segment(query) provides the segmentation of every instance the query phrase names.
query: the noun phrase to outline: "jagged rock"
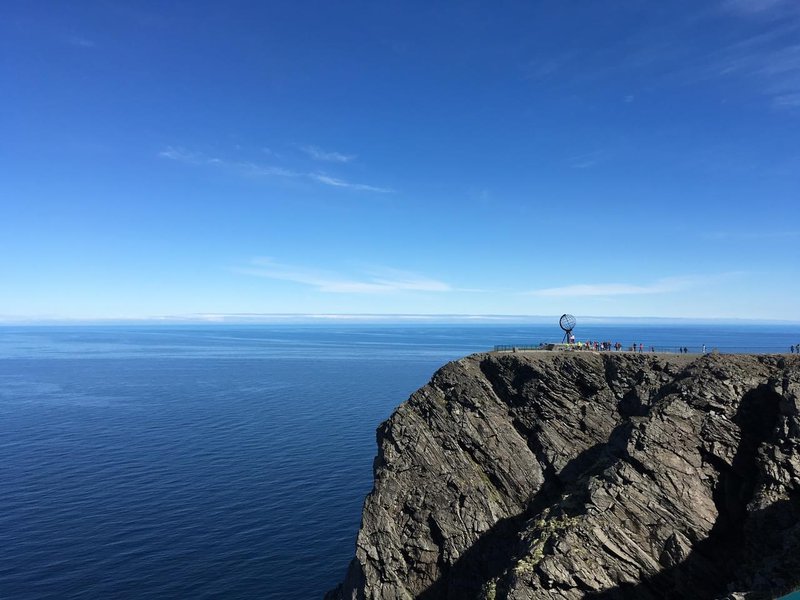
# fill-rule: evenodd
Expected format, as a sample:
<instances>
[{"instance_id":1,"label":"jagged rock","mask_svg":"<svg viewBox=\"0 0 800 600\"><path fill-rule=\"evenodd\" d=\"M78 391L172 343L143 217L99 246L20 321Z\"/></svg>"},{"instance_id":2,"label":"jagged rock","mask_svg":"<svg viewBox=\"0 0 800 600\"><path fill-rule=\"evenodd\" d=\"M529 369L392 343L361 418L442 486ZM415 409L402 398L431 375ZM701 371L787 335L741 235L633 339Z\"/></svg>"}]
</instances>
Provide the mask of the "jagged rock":
<instances>
[{"instance_id":1,"label":"jagged rock","mask_svg":"<svg viewBox=\"0 0 800 600\"><path fill-rule=\"evenodd\" d=\"M344 600L454 599L703 598L770 598L800 586L800 357L729 355L712 354L698 358L655 354L530 352L477 354L446 365L379 427L374 489L366 498L356 552L344 583L325 597Z\"/></svg>"}]
</instances>

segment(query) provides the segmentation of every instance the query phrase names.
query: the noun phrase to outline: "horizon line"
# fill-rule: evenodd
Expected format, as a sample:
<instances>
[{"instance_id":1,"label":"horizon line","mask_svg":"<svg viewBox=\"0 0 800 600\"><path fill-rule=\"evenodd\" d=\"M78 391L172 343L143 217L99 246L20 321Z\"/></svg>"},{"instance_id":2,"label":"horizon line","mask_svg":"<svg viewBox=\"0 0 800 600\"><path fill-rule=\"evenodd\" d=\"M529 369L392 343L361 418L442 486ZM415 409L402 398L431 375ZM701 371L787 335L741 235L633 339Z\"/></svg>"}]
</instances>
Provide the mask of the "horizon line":
<instances>
[{"instance_id":1,"label":"horizon line","mask_svg":"<svg viewBox=\"0 0 800 600\"><path fill-rule=\"evenodd\" d=\"M0 326L29 325L98 325L102 324L135 325L176 325L273 324L304 321L310 323L336 322L342 324L374 321L383 322L409 322L416 320L430 323L469 322L544 323L557 322L559 315L525 314L497 314L493 313L479 314L457 313L256 313L250 312L228 313L212 313L208 312L183 315L161 315L137 317L102 317L28 316L0 315ZM649 322L736 323L785 324L800 325L800 320L786 319L769 319L754 317L708 317L575 315L577 319L593 324L605 322L630 322L645 323Z\"/></svg>"}]
</instances>

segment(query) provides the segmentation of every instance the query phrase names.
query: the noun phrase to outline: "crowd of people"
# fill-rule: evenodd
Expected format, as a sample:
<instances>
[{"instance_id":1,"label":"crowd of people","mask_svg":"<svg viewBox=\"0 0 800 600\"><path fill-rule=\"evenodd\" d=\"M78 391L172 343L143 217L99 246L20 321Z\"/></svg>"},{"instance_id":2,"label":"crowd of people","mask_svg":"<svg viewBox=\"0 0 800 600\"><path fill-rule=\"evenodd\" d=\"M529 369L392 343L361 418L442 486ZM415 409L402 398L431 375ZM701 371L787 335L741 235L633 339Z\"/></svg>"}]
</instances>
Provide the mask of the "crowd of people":
<instances>
[{"instance_id":1,"label":"crowd of people","mask_svg":"<svg viewBox=\"0 0 800 600\"><path fill-rule=\"evenodd\" d=\"M624 350L630 352L646 352L645 346L641 343L634 343L626 347L618 341L614 343L607 341L588 341L584 342L576 341L573 335L567 345L569 349L580 350L603 351L620 351ZM790 353L795 354L800 354L800 343L795 345L790 346ZM688 347L678 347L677 352L683 354L687 354L690 352ZM708 349L704 343L699 353L706 354ZM656 352L655 346L650 346L647 351L652 352ZM671 353L675 349L669 349Z\"/></svg>"},{"instance_id":2,"label":"crowd of people","mask_svg":"<svg viewBox=\"0 0 800 600\"><path fill-rule=\"evenodd\" d=\"M576 342L572 336L568 345L572 349L580 350L603 351L621 351L624 349L629 352L645 352L645 346L641 343L634 343L626 347L621 342L599 341ZM688 347L680 347L677 351L682 354L689 353ZM648 352L656 352L655 346L649 346ZM704 344L702 348L702 353L706 353L706 347ZM795 350L800 354L800 345L798 345ZM791 352L795 352L794 345Z\"/></svg>"},{"instance_id":3,"label":"crowd of people","mask_svg":"<svg viewBox=\"0 0 800 600\"><path fill-rule=\"evenodd\" d=\"M569 345L575 349L580 350L607 351L619 351L623 350L624 346L622 343L618 342L613 343L609 341L594 341L590 340L585 342L576 342L572 339ZM626 348L627 351L636 352L644 352L645 349L642 343L638 344L634 343ZM651 346L649 350L651 352L655 352L655 348Z\"/></svg>"}]
</instances>

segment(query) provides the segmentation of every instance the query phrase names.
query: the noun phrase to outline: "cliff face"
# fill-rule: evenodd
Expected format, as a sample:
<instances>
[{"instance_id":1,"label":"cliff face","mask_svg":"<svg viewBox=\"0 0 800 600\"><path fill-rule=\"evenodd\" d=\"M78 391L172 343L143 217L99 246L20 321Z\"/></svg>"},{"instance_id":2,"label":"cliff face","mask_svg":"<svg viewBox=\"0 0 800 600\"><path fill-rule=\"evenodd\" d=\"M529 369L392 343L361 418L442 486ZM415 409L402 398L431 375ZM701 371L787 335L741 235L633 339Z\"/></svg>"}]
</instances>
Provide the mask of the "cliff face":
<instances>
[{"instance_id":1,"label":"cliff face","mask_svg":"<svg viewBox=\"0 0 800 600\"><path fill-rule=\"evenodd\" d=\"M356 553L344 583L327 597L347 599L720 598L731 597L768 598L800 586L800 357L709 355L699 358L676 355L565 353L478 354L446 365L379 427L374 489L366 499Z\"/></svg>"}]
</instances>

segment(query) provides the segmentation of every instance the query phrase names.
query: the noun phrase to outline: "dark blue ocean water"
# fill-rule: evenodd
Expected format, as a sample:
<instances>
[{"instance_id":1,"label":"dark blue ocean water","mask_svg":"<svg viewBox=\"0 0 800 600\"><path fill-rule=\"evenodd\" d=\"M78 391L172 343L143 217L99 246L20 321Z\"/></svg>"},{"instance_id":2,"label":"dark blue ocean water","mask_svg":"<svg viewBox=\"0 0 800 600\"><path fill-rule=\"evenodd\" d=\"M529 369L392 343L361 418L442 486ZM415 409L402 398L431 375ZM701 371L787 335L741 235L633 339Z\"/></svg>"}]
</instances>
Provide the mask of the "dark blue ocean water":
<instances>
[{"instance_id":1,"label":"dark blue ocean water","mask_svg":"<svg viewBox=\"0 0 800 600\"><path fill-rule=\"evenodd\" d=\"M136 598L318 598L341 579L352 554L364 495L370 490L375 427L446 361L499 344L528 344L560 338L553 327L471 325L467 326L217 326L193 327L0 327L0 599ZM783 352L800 340L800 326L627 326L581 327L581 338L657 345Z\"/></svg>"}]
</instances>

